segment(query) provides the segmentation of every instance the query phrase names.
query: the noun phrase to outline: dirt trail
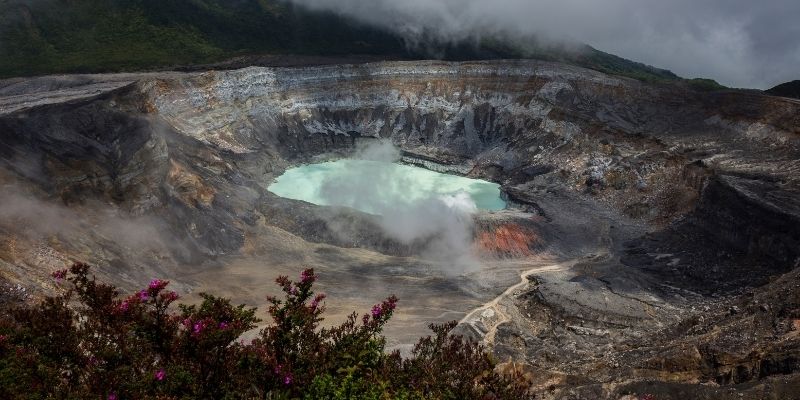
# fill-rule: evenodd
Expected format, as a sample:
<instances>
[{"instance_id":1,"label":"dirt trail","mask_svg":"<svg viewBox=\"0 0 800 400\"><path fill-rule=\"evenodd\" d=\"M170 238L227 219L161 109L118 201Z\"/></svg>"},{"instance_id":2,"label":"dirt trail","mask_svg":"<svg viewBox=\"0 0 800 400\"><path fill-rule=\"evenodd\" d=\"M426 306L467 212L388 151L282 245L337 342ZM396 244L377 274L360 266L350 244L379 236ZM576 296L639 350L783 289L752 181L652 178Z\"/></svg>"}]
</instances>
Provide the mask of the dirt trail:
<instances>
[{"instance_id":1,"label":"dirt trail","mask_svg":"<svg viewBox=\"0 0 800 400\"><path fill-rule=\"evenodd\" d=\"M499 326L512 320L506 311L509 305L502 305L503 300L511 297L517 291L526 287L529 283L528 277L538 273L562 271L569 268L582 261L587 261L587 257L581 257L570 259L559 263L535 267L525 271L520 274L520 282L508 288L502 293L489 302L467 313L467 315L459 321L459 324L466 324L471 326L478 332L484 332L484 329L480 329L476 324L481 323L486 327L483 337L484 343L490 346L494 345L494 340L496 332ZM594 260L604 258L606 255L594 255L589 258Z\"/></svg>"}]
</instances>

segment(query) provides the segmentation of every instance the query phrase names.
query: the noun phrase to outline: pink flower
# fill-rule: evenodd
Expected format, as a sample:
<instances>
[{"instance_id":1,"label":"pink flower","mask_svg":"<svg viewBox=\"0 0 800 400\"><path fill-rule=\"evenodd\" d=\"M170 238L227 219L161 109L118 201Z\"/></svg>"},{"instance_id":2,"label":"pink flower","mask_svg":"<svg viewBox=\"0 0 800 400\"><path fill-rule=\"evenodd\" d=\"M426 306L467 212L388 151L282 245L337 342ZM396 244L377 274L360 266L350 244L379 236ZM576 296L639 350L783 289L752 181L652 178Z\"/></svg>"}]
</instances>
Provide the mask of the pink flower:
<instances>
[{"instance_id":1,"label":"pink flower","mask_svg":"<svg viewBox=\"0 0 800 400\"><path fill-rule=\"evenodd\" d=\"M165 370L162 368L155 373L155 379L158 381L163 381L166 375Z\"/></svg>"},{"instance_id":2,"label":"pink flower","mask_svg":"<svg viewBox=\"0 0 800 400\"><path fill-rule=\"evenodd\" d=\"M60 283L63 279L65 279L67 274L67 270L65 269L61 269L63 270L58 270L51 273L51 276L57 280L55 281Z\"/></svg>"},{"instance_id":3,"label":"pink flower","mask_svg":"<svg viewBox=\"0 0 800 400\"><path fill-rule=\"evenodd\" d=\"M383 301L382 306L384 310L393 310L396 308L397 298L393 295L390 297L386 299L388 300Z\"/></svg>"},{"instance_id":4,"label":"pink flower","mask_svg":"<svg viewBox=\"0 0 800 400\"><path fill-rule=\"evenodd\" d=\"M149 289L156 290L158 290L162 289L168 285L169 281L167 281L159 279L152 279L149 285Z\"/></svg>"},{"instance_id":5,"label":"pink flower","mask_svg":"<svg viewBox=\"0 0 800 400\"><path fill-rule=\"evenodd\" d=\"M290 290L290 294L296 296L298 294L298 290L296 286L293 286Z\"/></svg>"},{"instance_id":6,"label":"pink flower","mask_svg":"<svg viewBox=\"0 0 800 400\"><path fill-rule=\"evenodd\" d=\"M172 291L167 291L169 292L163 293L161 294L161 298L166 301L169 302L173 302L179 298L179 296L176 292Z\"/></svg>"},{"instance_id":7,"label":"pink flower","mask_svg":"<svg viewBox=\"0 0 800 400\"><path fill-rule=\"evenodd\" d=\"M127 300L123 300L118 307L118 311L123 312L123 313L128 311L129 309L129 300L125 299Z\"/></svg>"},{"instance_id":8,"label":"pink flower","mask_svg":"<svg viewBox=\"0 0 800 400\"><path fill-rule=\"evenodd\" d=\"M220 322L218 326L219 326L219 329L224 330L228 328L229 326L229 324L223 321L224 322Z\"/></svg>"},{"instance_id":9,"label":"pink flower","mask_svg":"<svg viewBox=\"0 0 800 400\"><path fill-rule=\"evenodd\" d=\"M141 301L147 301L150 297L148 291L143 289L138 292L138 296Z\"/></svg>"},{"instance_id":10,"label":"pink flower","mask_svg":"<svg viewBox=\"0 0 800 400\"><path fill-rule=\"evenodd\" d=\"M311 306L312 310L316 310L319 306L321 301L327 297L323 294L317 294L313 300L312 299Z\"/></svg>"},{"instance_id":11,"label":"pink flower","mask_svg":"<svg viewBox=\"0 0 800 400\"><path fill-rule=\"evenodd\" d=\"M300 277L301 283L305 284L313 281L315 278L313 271L313 269L307 269L303 271L302 271L300 275Z\"/></svg>"},{"instance_id":12,"label":"pink flower","mask_svg":"<svg viewBox=\"0 0 800 400\"><path fill-rule=\"evenodd\" d=\"M108 395L107 400L117 400L117 395L113 392Z\"/></svg>"},{"instance_id":13,"label":"pink flower","mask_svg":"<svg viewBox=\"0 0 800 400\"><path fill-rule=\"evenodd\" d=\"M197 321L199 322L195 322L193 326L193 333L196 334L196 335L201 333L205 326L205 324L201 321Z\"/></svg>"},{"instance_id":14,"label":"pink flower","mask_svg":"<svg viewBox=\"0 0 800 400\"><path fill-rule=\"evenodd\" d=\"M372 308L371 313L373 317L374 318L378 318L380 317L382 313L382 309L380 305L374 305Z\"/></svg>"},{"instance_id":15,"label":"pink flower","mask_svg":"<svg viewBox=\"0 0 800 400\"><path fill-rule=\"evenodd\" d=\"M293 380L291 374L287 374L284 378L284 384L287 385L291 385L291 384Z\"/></svg>"}]
</instances>

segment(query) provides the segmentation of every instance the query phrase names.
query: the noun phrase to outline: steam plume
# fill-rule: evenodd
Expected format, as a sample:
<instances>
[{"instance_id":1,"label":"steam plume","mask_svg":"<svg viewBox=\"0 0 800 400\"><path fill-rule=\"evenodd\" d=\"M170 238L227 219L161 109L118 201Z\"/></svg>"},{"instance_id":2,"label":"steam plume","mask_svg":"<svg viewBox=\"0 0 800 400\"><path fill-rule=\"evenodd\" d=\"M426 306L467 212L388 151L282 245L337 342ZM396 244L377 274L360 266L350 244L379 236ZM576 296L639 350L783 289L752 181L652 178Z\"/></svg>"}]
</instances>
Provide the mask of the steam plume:
<instances>
[{"instance_id":1,"label":"steam plume","mask_svg":"<svg viewBox=\"0 0 800 400\"><path fill-rule=\"evenodd\" d=\"M421 255L432 260L443 262L449 273L463 273L475 268L479 265L472 251L473 223L472 215L477 211L477 206L467 193L458 193L451 195L409 198L408 188L414 186L411 178L391 167L391 163L399 159L400 154L390 141L381 140L360 146L354 157L375 162L369 170L346 169L322 183L319 195L329 203L350 206L358 205L361 210L368 210L380 216L380 226L386 235L405 244L422 242L426 243Z\"/></svg>"}]
</instances>

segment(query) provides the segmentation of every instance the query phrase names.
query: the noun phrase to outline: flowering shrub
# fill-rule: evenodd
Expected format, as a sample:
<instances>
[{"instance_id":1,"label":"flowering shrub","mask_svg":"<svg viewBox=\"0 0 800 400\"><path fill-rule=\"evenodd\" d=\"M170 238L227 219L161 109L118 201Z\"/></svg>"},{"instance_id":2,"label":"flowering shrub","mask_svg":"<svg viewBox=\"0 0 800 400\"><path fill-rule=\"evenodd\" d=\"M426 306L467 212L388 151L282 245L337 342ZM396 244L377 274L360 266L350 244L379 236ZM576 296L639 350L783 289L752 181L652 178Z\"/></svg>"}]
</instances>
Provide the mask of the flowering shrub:
<instances>
[{"instance_id":1,"label":"flowering shrub","mask_svg":"<svg viewBox=\"0 0 800 400\"><path fill-rule=\"evenodd\" d=\"M409 358L402 358L397 352L386 354L382 329L397 307L397 298L391 296L360 317L354 313L341 326L321 328L324 295L312 291L316 276L311 268L302 272L297 283L284 276L276 279L283 292L282 298L268 297L271 322L249 344L237 339L258 324L254 308L232 305L229 300L203 293L201 305L174 305L179 295L167 289L169 281L153 280L146 288L122 298L116 288L89 277L89 266L79 263L52 274L65 291L32 307L9 310L0 317L0 399L84 398L113 400L134 399L461 399L525 399L526 387L495 372L492 360L478 344L448 334L456 323L432 326L435 336L420 339Z\"/></svg>"}]
</instances>

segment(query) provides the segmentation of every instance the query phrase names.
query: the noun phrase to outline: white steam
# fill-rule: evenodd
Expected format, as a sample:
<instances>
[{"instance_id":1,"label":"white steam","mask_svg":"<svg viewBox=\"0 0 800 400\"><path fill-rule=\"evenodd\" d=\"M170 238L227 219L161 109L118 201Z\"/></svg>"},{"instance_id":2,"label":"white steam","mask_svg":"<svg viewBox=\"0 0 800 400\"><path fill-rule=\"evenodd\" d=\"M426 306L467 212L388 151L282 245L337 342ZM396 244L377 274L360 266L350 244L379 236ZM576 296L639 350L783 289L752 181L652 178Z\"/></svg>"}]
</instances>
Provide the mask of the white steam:
<instances>
[{"instance_id":1,"label":"white steam","mask_svg":"<svg viewBox=\"0 0 800 400\"><path fill-rule=\"evenodd\" d=\"M0 231L6 230L15 234L33 239L39 239L53 235L78 236L90 232L103 240L108 240L126 248L134 249L139 253L165 250L172 247L176 252L187 253L186 249L164 234L166 228L161 221L153 217L128 217L102 203L87 200L85 206L73 209L55 202L41 200L12 185L2 185L0 189Z\"/></svg>"},{"instance_id":2,"label":"white steam","mask_svg":"<svg viewBox=\"0 0 800 400\"><path fill-rule=\"evenodd\" d=\"M356 158L377 162L372 169L346 169L323 182L320 188L320 197L330 204L338 204L369 211L379 216L380 227L388 237L407 245L425 243L420 255L448 266L444 272L459 274L473 270L479 265L472 250L473 222L472 215L479 209L467 192L444 195L432 195L425 197L411 195L408 189L414 186L413 178L392 167L391 163L397 161L401 155L398 150L389 140L379 140L360 147L356 153Z\"/></svg>"}]
</instances>

